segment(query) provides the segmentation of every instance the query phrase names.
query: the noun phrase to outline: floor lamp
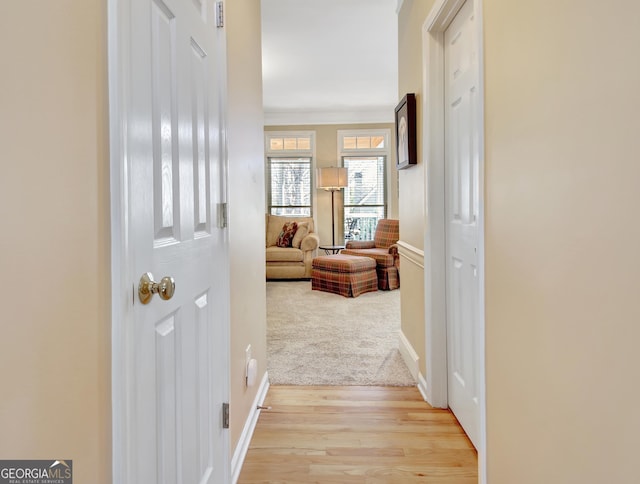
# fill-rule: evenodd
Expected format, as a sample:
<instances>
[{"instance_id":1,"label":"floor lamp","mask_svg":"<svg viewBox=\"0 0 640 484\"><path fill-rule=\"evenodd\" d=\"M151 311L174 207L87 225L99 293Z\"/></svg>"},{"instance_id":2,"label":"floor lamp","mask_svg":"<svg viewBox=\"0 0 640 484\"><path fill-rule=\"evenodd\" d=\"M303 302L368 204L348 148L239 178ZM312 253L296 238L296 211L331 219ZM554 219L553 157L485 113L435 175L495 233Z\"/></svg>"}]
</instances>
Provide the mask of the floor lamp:
<instances>
[{"instance_id":1,"label":"floor lamp","mask_svg":"<svg viewBox=\"0 0 640 484\"><path fill-rule=\"evenodd\" d=\"M331 191L331 203L332 225L332 246L335 246L335 229L334 192L346 187L348 183L347 172L347 168L341 167L326 167L317 169L317 188Z\"/></svg>"}]
</instances>

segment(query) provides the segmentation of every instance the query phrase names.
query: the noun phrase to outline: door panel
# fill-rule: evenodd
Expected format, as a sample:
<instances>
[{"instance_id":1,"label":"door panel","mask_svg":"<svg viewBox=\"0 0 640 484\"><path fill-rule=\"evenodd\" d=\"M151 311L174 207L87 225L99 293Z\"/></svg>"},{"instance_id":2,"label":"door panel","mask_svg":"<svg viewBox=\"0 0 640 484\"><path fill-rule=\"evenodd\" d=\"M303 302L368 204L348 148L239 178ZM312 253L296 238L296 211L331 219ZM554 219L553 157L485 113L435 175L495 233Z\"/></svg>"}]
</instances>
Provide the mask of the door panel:
<instances>
[{"instance_id":1,"label":"door panel","mask_svg":"<svg viewBox=\"0 0 640 484\"><path fill-rule=\"evenodd\" d=\"M208 185L210 160L208 141L206 134L208 130L208 111L207 82L208 60L206 53L192 37L191 42L191 65L190 73L192 89L192 102L191 106L192 114L193 139L194 213L194 222L195 232L201 235L206 235L210 230L210 185Z\"/></svg>"},{"instance_id":2,"label":"door panel","mask_svg":"<svg viewBox=\"0 0 640 484\"><path fill-rule=\"evenodd\" d=\"M171 483L177 481L177 430L176 407L177 399L176 382L176 355L177 351L176 316L172 315L155 325L155 373L152 378L156 381L155 395L157 422L157 443L158 483Z\"/></svg>"},{"instance_id":3,"label":"door panel","mask_svg":"<svg viewBox=\"0 0 640 484\"><path fill-rule=\"evenodd\" d=\"M176 96L176 71L175 66L176 48L175 29L176 18L164 2L157 0L152 1L151 36L152 74L152 123L154 174L154 188L155 234L156 240L178 238L175 229L179 221L173 219L179 212L177 205L179 201L178 184L178 152L177 127L178 123L175 100Z\"/></svg>"},{"instance_id":4,"label":"door panel","mask_svg":"<svg viewBox=\"0 0 640 484\"><path fill-rule=\"evenodd\" d=\"M206 430L213 426L214 407L210 391L208 391L208 384L211 380L212 370L212 361L209 349L212 344L211 335L212 329L209 322L212 318L212 309L208 302L209 298L208 291L195 300L196 319L195 332L196 351L195 356L196 370L195 375L197 392L195 396L196 408L194 414L196 416L197 448L194 454L197 458L195 469L199 470L197 482L208 482L207 478L213 472L212 448L212 434Z\"/></svg>"},{"instance_id":5,"label":"door panel","mask_svg":"<svg viewBox=\"0 0 640 484\"><path fill-rule=\"evenodd\" d=\"M478 442L480 415L478 393L479 364L478 299L479 290L477 249L479 245L478 238L479 178L478 174L479 152L479 122L477 118L478 100L477 92L479 80L473 2L468 0L460 10L445 33L445 135L446 223L447 335L449 405L476 447Z\"/></svg>"}]
</instances>

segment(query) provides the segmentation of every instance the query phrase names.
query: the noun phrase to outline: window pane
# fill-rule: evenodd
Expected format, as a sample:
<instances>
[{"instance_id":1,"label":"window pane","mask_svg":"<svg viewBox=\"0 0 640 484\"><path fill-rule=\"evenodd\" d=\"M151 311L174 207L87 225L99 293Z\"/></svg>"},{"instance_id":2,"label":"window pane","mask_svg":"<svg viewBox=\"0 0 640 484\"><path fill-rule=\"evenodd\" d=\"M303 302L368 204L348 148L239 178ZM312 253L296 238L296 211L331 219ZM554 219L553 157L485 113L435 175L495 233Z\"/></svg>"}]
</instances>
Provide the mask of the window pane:
<instances>
[{"instance_id":1,"label":"window pane","mask_svg":"<svg viewBox=\"0 0 640 484\"><path fill-rule=\"evenodd\" d=\"M385 157L345 157L344 164L348 169L348 186L345 190L345 205L384 205L384 161Z\"/></svg>"},{"instance_id":2,"label":"window pane","mask_svg":"<svg viewBox=\"0 0 640 484\"><path fill-rule=\"evenodd\" d=\"M269 158L271 180L270 178L270 203L271 213L275 213L285 215L296 215L305 213L310 213L311 199L311 162L310 158ZM275 208L279 211L274 212Z\"/></svg>"},{"instance_id":3,"label":"window pane","mask_svg":"<svg viewBox=\"0 0 640 484\"><path fill-rule=\"evenodd\" d=\"M344 137L343 140L343 149L356 149L356 137Z\"/></svg>"},{"instance_id":4,"label":"window pane","mask_svg":"<svg viewBox=\"0 0 640 484\"><path fill-rule=\"evenodd\" d=\"M284 149L287 150L296 150L297 148L297 139L295 138L285 138L284 141Z\"/></svg>"},{"instance_id":5,"label":"window pane","mask_svg":"<svg viewBox=\"0 0 640 484\"><path fill-rule=\"evenodd\" d=\"M386 205L385 198L385 184L384 173L386 157L344 157L344 166L348 168L348 186L344 191L345 235L345 240L372 240L379 219L384 218Z\"/></svg>"},{"instance_id":6,"label":"window pane","mask_svg":"<svg viewBox=\"0 0 640 484\"><path fill-rule=\"evenodd\" d=\"M374 136L372 137L371 138L371 147L373 148L377 148L381 149L385 147L384 142L384 136Z\"/></svg>"},{"instance_id":7,"label":"window pane","mask_svg":"<svg viewBox=\"0 0 640 484\"><path fill-rule=\"evenodd\" d=\"M370 137L366 136L368 137L357 137L357 149L366 149L370 148Z\"/></svg>"},{"instance_id":8,"label":"window pane","mask_svg":"<svg viewBox=\"0 0 640 484\"><path fill-rule=\"evenodd\" d=\"M345 240L373 240L378 221L384 217L384 207L345 207L344 212L345 219L344 220L345 224L344 228Z\"/></svg>"},{"instance_id":9,"label":"window pane","mask_svg":"<svg viewBox=\"0 0 640 484\"><path fill-rule=\"evenodd\" d=\"M297 139L297 149L302 150L311 150L311 141L309 137L302 137Z\"/></svg>"},{"instance_id":10,"label":"window pane","mask_svg":"<svg viewBox=\"0 0 640 484\"><path fill-rule=\"evenodd\" d=\"M282 150L283 148L283 139L281 138L271 138L270 141L270 149L273 150Z\"/></svg>"},{"instance_id":11,"label":"window pane","mask_svg":"<svg viewBox=\"0 0 640 484\"><path fill-rule=\"evenodd\" d=\"M273 215L294 216L297 217L311 217L311 211L310 207L297 207L293 208L289 207L273 207L270 213Z\"/></svg>"}]
</instances>

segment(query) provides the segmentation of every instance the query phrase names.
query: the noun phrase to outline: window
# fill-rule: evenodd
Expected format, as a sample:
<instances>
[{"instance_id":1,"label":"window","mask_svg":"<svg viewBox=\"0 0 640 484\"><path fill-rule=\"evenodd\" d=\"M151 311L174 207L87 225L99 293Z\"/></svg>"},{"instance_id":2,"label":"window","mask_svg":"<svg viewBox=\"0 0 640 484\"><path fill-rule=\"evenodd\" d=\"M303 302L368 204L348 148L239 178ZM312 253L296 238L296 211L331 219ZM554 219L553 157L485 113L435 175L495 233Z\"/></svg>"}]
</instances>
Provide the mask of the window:
<instances>
[{"instance_id":1,"label":"window","mask_svg":"<svg viewBox=\"0 0 640 484\"><path fill-rule=\"evenodd\" d=\"M275 215L300 216L312 216L312 211L313 153L315 132L267 132L265 137L266 141L266 181L267 207L268 213Z\"/></svg>"},{"instance_id":2,"label":"window","mask_svg":"<svg viewBox=\"0 0 640 484\"><path fill-rule=\"evenodd\" d=\"M386 217L387 207L386 184L386 164L389 154L389 130L338 131L338 146L343 165L348 169L348 185L344 192L344 228L345 240L373 240L378 220Z\"/></svg>"}]
</instances>

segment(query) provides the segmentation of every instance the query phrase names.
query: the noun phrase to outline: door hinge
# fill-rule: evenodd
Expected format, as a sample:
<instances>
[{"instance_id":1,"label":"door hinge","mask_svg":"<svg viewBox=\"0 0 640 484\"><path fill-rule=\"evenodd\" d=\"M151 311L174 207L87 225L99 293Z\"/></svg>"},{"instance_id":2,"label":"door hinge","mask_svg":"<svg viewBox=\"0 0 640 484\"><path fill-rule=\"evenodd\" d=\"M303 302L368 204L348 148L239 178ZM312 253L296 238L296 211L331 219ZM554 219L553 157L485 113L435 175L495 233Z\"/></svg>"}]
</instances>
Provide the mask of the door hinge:
<instances>
[{"instance_id":1,"label":"door hinge","mask_svg":"<svg viewBox=\"0 0 640 484\"><path fill-rule=\"evenodd\" d=\"M218 203L218 227L221 228L226 228L228 224L228 204L225 202L221 203Z\"/></svg>"},{"instance_id":2,"label":"door hinge","mask_svg":"<svg viewBox=\"0 0 640 484\"><path fill-rule=\"evenodd\" d=\"M222 408L222 425L224 429L229 429L229 403L223 403Z\"/></svg>"},{"instance_id":3,"label":"door hinge","mask_svg":"<svg viewBox=\"0 0 640 484\"><path fill-rule=\"evenodd\" d=\"M220 28L224 27L224 10L223 3L222 1L218 1L217 3L216 1L216 25L219 29Z\"/></svg>"}]
</instances>

